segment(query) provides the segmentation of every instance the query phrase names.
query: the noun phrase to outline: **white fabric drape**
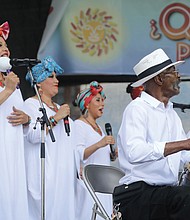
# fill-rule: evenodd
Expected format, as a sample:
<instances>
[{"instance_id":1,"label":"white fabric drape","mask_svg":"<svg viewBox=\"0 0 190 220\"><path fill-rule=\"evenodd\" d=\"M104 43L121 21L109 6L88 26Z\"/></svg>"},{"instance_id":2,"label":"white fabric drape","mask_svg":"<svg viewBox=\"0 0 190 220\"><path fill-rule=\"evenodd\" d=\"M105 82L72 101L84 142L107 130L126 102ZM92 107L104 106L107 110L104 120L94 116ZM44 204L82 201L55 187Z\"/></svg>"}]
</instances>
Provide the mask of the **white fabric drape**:
<instances>
[{"instance_id":1,"label":"white fabric drape","mask_svg":"<svg viewBox=\"0 0 190 220\"><path fill-rule=\"evenodd\" d=\"M22 125L17 126L13 126L9 124L7 118L13 111L13 105L17 108L22 110L23 106L23 101L20 89L16 89L13 93L5 102L0 105L0 180L0 220L28 220L28 204L27 200L26 179L25 171L24 154L24 148L23 129ZM0 93L4 89L0 88Z\"/></svg>"}]
</instances>

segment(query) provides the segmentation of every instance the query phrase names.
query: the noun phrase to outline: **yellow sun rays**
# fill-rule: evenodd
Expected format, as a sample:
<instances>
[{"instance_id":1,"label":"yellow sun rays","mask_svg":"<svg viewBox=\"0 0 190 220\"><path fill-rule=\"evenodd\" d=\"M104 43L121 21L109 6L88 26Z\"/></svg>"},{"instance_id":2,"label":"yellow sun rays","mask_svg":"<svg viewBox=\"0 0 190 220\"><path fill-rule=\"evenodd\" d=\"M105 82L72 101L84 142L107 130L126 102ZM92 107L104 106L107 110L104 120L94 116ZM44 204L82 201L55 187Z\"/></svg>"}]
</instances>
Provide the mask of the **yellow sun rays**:
<instances>
[{"instance_id":1,"label":"yellow sun rays","mask_svg":"<svg viewBox=\"0 0 190 220\"><path fill-rule=\"evenodd\" d=\"M81 10L79 16L75 16L73 22L71 22L72 30L71 28L70 32L72 36L71 40L75 43L76 47L80 49L82 53L86 53L92 56L97 55L95 56L100 56L104 54L108 54L109 50L112 50L114 47L114 45L117 41L117 36L119 33L117 29L117 24L112 21L112 16L108 16L106 11L101 11L98 9L91 10L93 9L89 8L85 12Z\"/></svg>"}]
</instances>

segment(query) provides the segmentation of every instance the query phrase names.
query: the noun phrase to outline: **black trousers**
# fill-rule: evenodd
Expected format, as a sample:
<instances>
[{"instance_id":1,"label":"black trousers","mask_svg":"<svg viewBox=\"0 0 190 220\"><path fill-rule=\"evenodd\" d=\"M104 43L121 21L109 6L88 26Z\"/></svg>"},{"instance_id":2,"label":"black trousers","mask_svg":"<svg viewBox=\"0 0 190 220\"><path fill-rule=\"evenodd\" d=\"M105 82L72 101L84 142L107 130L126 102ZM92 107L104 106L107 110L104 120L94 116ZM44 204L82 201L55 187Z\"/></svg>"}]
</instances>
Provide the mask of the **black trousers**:
<instances>
[{"instance_id":1,"label":"black trousers","mask_svg":"<svg viewBox=\"0 0 190 220\"><path fill-rule=\"evenodd\" d=\"M190 186L153 186L149 185L142 181L139 182L134 183L127 185L123 185L119 186L114 189L113 198L114 204L120 203L119 209L122 214L122 220L188 220L190 217Z\"/></svg>"}]
</instances>

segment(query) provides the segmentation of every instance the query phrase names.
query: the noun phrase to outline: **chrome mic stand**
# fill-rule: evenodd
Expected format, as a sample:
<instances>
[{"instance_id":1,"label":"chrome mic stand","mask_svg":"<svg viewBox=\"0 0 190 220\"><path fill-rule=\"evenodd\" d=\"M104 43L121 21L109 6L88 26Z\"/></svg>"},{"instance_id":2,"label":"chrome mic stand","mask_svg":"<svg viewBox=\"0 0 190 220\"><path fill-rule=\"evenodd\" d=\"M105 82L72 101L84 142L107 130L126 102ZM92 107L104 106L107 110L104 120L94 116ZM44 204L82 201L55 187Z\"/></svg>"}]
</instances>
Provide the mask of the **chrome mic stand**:
<instances>
[{"instance_id":1,"label":"chrome mic stand","mask_svg":"<svg viewBox=\"0 0 190 220\"><path fill-rule=\"evenodd\" d=\"M45 137L44 132L46 131L45 126L45 124L48 129L52 142L55 142L55 140L48 117L47 116L46 111L43 105L43 103L40 96L37 88L36 83L33 77L30 66L28 65L27 69L30 74L32 85L34 88L39 101L40 105L39 111L41 111L43 115L40 119L38 116L36 123L39 122L40 122L41 126L41 163L41 220L45 220Z\"/></svg>"}]
</instances>

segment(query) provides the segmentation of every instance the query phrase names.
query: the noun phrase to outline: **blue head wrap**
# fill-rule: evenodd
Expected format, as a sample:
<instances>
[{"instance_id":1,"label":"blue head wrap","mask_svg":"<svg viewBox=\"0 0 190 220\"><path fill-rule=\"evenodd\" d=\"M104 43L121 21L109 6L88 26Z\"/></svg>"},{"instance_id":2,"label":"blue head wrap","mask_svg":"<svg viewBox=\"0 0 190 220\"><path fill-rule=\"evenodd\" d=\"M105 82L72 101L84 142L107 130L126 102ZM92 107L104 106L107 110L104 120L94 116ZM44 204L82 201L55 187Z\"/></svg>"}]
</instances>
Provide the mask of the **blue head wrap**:
<instances>
[{"instance_id":1,"label":"blue head wrap","mask_svg":"<svg viewBox=\"0 0 190 220\"><path fill-rule=\"evenodd\" d=\"M101 96L105 99L106 97L104 92L103 91L103 87L100 85L99 85L97 81L94 81L90 83L90 88L85 89L80 92L77 96L77 97L75 101L75 105L77 105L80 109L82 113L83 114L84 114L87 106L90 102L94 96L96 96L99 92Z\"/></svg>"},{"instance_id":2,"label":"blue head wrap","mask_svg":"<svg viewBox=\"0 0 190 220\"><path fill-rule=\"evenodd\" d=\"M52 75L52 72L55 72L57 76L58 75L64 74L62 73L64 72L63 69L52 59L53 58L49 56L42 60L42 62L31 68L33 78L36 83L39 83L43 81L47 78ZM26 76L26 80L30 81L32 84L32 80L29 71Z\"/></svg>"}]
</instances>

